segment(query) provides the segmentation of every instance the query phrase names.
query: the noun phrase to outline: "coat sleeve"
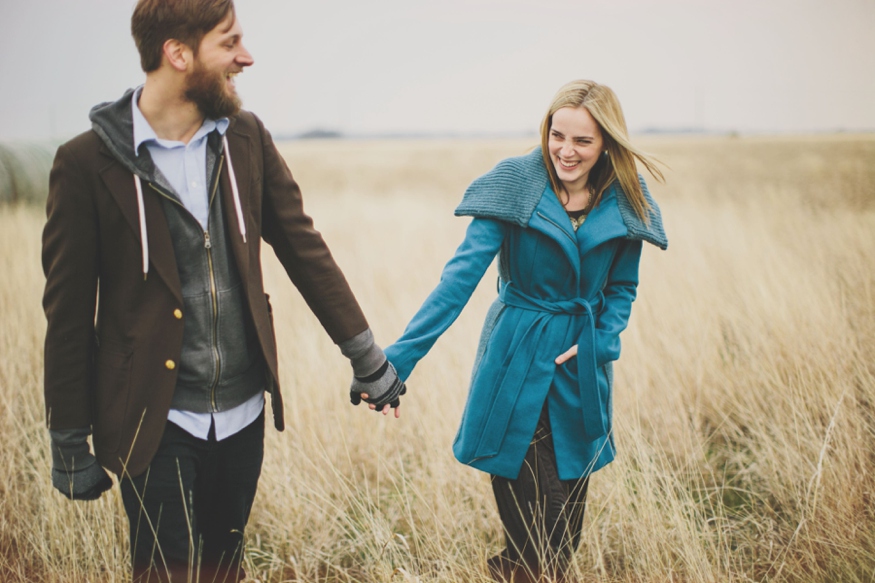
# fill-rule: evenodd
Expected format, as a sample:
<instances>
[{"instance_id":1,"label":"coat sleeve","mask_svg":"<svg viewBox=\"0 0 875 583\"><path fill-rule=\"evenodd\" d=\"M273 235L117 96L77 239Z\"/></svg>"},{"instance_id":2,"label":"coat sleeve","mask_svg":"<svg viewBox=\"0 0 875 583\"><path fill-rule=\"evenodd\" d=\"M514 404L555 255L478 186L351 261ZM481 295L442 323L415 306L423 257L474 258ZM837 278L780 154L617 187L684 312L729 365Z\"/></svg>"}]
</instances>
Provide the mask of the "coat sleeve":
<instances>
[{"instance_id":1,"label":"coat sleeve","mask_svg":"<svg viewBox=\"0 0 875 583\"><path fill-rule=\"evenodd\" d=\"M256 118L263 151L263 173L262 237L271 246L290 278L335 344L347 340L367 329L368 323L340 268L336 263L321 234L314 228L313 221L304 211L301 191L263 124Z\"/></svg>"},{"instance_id":2,"label":"coat sleeve","mask_svg":"<svg viewBox=\"0 0 875 583\"><path fill-rule=\"evenodd\" d=\"M51 173L47 206L47 218L42 241L42 264L46 279L43 302L47 323L44 358L44 387L46 412L49 428L59 430L89 427L92 421L91 412L96 301L98 282L99 259L97 215L87 183L68 146L61 146L58 150Z\"/></svg>"},{"instance_id":3,"label":"coat sleeve","mask_svg":"<svg viewBox=\"0 0 875 583\"><path fill-rule=\"evenodd\" d=\"M455 321L470 298L501 246L508 227L507 223L495 220L475 218L468 227L465 238L454 255L444 268L439 282L409 323L402 335L395 343L385 349L386 355L395 367L401 380L406 380L419 360L425 356L437 340Z\"/></svg>"},{"instance_id":4,"label":"coat sleeve","mask_svg":"<svg viewBox=\"0 0 875 583\"><path fill-rule=\"evenodd\" d=\"M596 362L599 367L619 358L621 349L620 333L627 327L631 311L631 306L636 297L638 281L638 270L642 246L641 240L623 240L620 245L611 267L604 289L605 305L596 322Z\"/></svg>"}]
</instances>

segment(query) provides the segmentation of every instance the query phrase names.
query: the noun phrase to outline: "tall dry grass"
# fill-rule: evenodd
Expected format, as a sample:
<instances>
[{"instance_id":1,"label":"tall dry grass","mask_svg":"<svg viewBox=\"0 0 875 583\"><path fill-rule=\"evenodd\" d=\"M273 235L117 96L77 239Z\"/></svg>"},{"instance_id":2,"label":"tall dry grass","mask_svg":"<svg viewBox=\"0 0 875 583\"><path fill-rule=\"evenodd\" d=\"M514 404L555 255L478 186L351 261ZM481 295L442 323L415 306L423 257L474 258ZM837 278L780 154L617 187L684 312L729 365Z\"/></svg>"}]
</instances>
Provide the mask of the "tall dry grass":
<instances>
[{"instance_id":1,"label":"tall dry grass","mask_svg":"<svg viewBox=\"0 0 875 583\"><path fill-rule=\"evenodd\" d=\"M666 184L652 187L662 206L671 243L668 253L648 248L643 256L640 291L617 370L615 418L619 459L592 479L583 540L573 566L579 581L874 581L875 569L875 139L871 135L785 139L650 139L644 144L672 167ZM487 477L452 460L450 448L464 401L481 319L494 293L494 271L487 275L465 313L412 374L400 421L376 415L346 403L349 368L272 259L266 255L266 283L275 306L289 430L268 433L264 471L248 532L247 572L257 581L485 581L484 559L502 547L500 528ZM465 185L502 157L524 152L529 143L517 142L330 142L289 144L282 148L305 192L308 206L346 273L382 344L395 338L437 280L441 268L461 240L467 221L451 215ZM52 490L41 400L42 278L39 266L40 208L9 207L0 211L0 468L0 581L125 581L127 569L126 521L116 489L95 503L71 503Z\"/></svg>"}]
</instances>

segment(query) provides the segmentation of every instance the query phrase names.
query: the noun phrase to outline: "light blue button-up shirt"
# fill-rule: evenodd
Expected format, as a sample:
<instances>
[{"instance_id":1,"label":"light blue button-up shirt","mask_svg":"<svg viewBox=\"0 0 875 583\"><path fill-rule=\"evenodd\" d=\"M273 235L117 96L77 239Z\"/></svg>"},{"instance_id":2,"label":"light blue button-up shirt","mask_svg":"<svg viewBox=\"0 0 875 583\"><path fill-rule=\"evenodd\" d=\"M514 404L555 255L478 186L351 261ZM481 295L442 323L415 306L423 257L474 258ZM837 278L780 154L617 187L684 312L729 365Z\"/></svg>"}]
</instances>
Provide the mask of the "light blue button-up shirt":
<instances>
[{"instance_id":1,"label":"light blue button-up shirt","mask_svg":"<svg viewBox=\"0 0 875 583\"><path fill-rule=\"evenodd\" d=\"M185 207L200 223L205 231L207 229L209 212L208 188L206 172L206 152L208 135L216 129L223 136L229 125L228 117L217 120L206 119L188 143L159 138L143 115L138 106L140 89L133 94L133 129L135 154L139 155L140 146L145 144L156 166L169 182Z\"/></svg>"},{"instance_id":2,"label":"light blue button-up shirt","mask_svg":"<svg viewBox=\"0 0 875 583\"><path fill-rule=\"evenodd\" d=\"M138 107L138 100L142 88L138 88L132 98L134 148L137 156L141 145L145 145L158 169L169 182L185 207L198 221L204 230L208 229L209 211L208 188L206 170L206 152L208 135L216 129L223 136L229 125L228 117L217 120L206 119L188 143L159 138ZM198 413L173 409L169 411L168 419L192 435L201 439L207 439L211 423L215 422L216 439L221 440L238 432L254 421L259 415L264 406L264 394L260 392L244 403L230 410L217 413Z\"/></svg>"}]
</instances>

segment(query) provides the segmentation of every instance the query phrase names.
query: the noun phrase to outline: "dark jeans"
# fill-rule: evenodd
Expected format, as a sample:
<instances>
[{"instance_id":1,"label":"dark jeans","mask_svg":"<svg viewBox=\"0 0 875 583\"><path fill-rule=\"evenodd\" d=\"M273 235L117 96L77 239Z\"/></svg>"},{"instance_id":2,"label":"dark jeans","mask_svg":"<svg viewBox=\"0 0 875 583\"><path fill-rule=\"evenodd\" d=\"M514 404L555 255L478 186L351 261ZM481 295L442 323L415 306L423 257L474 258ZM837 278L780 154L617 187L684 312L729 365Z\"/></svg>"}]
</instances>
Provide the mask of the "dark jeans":
<instances>
[{"instance_id":1,"label":"dark jeans","mask_svg":"<svg viewBox=\"0 0 875 583\"><path fill-rule=\"evenodd\" d=\"M491 481L501 520L505 531L506 547L501 554L490 560L490 570L501 578L518 581L537 580L545 576L562 578L572 554L580 543L588 482L588 477L576 480L559 480L547 408L545 403L536 430L517 479L513 480L493 475Z\"/></svg>"},{"instance_id":2,"label":"dark jeans","mask_svg":"<svg viewBox=\"0 0 875 583\"><path fill-rule=\"evenodd\" d=\"M233 436L217 442L213 426L207 440L198 439L172 423L168 422L158 450L146 472L133 478L127 477L121 480L122 499L129 521L134 582L237 582L245 576L242 569L243 534L255 495L263 459L264 417L263 411L257 420Z\"/></svg>"}]
</instances>

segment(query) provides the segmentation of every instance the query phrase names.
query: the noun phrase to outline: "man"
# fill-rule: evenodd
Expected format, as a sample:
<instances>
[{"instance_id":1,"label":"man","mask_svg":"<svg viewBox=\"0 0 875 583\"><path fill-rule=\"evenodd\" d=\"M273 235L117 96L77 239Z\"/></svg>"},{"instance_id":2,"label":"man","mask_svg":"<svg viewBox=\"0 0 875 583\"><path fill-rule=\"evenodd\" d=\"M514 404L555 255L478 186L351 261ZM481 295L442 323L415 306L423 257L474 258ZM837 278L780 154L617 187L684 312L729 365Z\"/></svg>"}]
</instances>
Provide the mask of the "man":
<instances>
[{"instance_id":1,"label":"man","mask_svg":"<svg viewBox=\"0 0 875 583\"><path fill-rule=\"evenodd\" d=\"M384 415L406 390L377 344L347 282L303 208L300 191L259 118L241 110L233 78L254 61L244 46L232 0L139 0L132 15L132 31L146 76L145 85L91 111L92 129L60 147L52 170L43 243L43 265L47 280L43 302L48 323L45 350L45 399L53 453L53 486L72 499L95 499L112 484L103 467L117 474L129 523L134 581L240 580L243 534L262 468L265 390L271 393L275 428L283 430L283 411L270 304L262 286L261 239L268 243L324 328L352 363L354 376L349 398L357 405L361 397ZM87 438L91 431L95 456L90 453Z\"/></svg>"}]
</instances>

